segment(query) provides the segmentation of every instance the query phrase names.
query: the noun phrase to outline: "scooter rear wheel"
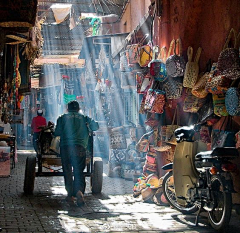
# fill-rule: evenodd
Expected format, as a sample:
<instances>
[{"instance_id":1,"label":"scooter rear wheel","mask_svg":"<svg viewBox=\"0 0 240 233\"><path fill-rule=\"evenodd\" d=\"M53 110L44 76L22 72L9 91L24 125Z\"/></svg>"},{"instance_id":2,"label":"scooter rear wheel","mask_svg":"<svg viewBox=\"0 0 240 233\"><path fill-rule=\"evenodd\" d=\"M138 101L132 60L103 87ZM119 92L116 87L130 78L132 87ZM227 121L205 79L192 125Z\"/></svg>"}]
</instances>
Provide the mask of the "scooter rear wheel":
<instances>
[{"instance_id":1,"label":"scooter rear wheel","mask_svg":"<svg viewBox=\"0 0 240 233\"><path fill-rule=\"evenodd\" d=\"M224 191L225 186L220 176L216 175L211 178L212 193L214 201L214 206L215 206L213 210L208 212L208 218L211 225L215 230L223 230L229 224L231 216L232 208L232 197L231 193Z\"/></svg>"},{"instance_id":2,"label":"scooter rear wheel","mask_svg":"<svg viewBox=\"0 0 240 233\"><path fill-rule=\"evenodd\" d=\"M171 171L165 174L163 181L163 193L166 199L173 208L183 213L184 214L191 214L196 212L197 210L198 212L198 207L194 205L183 206L178 203L177 200L175 193L174 183L173 178L173 172Z\"/></svg>"}]
</instances>

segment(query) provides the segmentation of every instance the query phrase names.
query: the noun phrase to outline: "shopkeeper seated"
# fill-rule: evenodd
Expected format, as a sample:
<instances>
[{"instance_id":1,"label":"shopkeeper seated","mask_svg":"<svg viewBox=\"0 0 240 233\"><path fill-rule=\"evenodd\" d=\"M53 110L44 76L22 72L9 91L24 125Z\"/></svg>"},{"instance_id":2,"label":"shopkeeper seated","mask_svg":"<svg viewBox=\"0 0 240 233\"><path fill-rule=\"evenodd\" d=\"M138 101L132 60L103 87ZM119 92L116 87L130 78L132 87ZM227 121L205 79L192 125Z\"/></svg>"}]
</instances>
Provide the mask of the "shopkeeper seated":
<instances>
[{"instance_id":1,"label":"shopkeeper seated","mask_svg":"<svg viewBox=\"0 0 240 233\"><path fill-rule=\"evenodd\" d=\"M9 120L6 114L3 114L0 119L0 127L4 128L3 129L2 132L0 128L0 133L6 134L8 135L12 135L12 130L11 126L9 122Z\"/></svg>"}]
</instances>

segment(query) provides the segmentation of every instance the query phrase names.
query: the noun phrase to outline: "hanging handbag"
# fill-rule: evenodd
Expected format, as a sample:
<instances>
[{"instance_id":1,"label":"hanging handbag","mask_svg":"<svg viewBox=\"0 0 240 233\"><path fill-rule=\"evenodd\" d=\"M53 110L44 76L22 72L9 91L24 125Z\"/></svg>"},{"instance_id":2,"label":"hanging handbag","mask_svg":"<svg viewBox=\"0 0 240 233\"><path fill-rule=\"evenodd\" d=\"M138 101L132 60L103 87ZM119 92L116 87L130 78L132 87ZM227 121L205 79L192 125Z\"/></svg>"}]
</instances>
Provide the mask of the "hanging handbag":
<instances>
[{"instance_id":1,"label":"hanging handbag","mask_svg":"<svg viewBox=\"0 0 240 233\"><path fill-rule=\"evenodd\" d=\"M195 113L199 111L199 110L204 104L206 100L205 98L198 98L191 93L191 89L187 89L186 98L184 100L183 106L183 110L184 112L188 112Z\"/></svg>"},{"instance_id":2,"label":"hanging handbag","mask_svg":"<svg viewBox=\"0 0 240 233\"><path fill-rule=\"evenodd\" d=\"M240 148L240 131L239 131L235 134L236 142L236 147L237 149Z\"/></svg>"},{"instance_id":3,"label":"hanging handbag","mask_svg":"<svg viewBox=\"0 0 240 233\"><path fill-rule=\"evenodd\" d=\"M240 85L239 79L240 80L239 78L238 80L234 81L231 86L227 91L226 93L225 100L226 109L229 114L229 115L234 116L240 116L240 95L239 91Z\"/></svg>"},{"instance_id":4,"label":"hanging handbag","mask_svg":"<svg viewBox=\"0 0 240 233\"><path fill-rule=\"evenodd\" d=\"M176 129L180 127L179 124L180 119L178 118L180 117L178 111L178 105L175 109L174 114L172 121L172 124L171 125L167 125L166 128L166 138L165 142L171 144L176 145L177 143L177 142L174 132ZM176 118L177 120L176 125L174 125Z\"/></svg>"},{"instance_id":5,"label":"hanging handbag","mask_svg":"<svg viewBox=\"0 0 240 233\"><path fill-rule=\"evenodd\" d=\"M147 67L149 63L152 59L153 53L151 44L150 43L146 45L144 45L138 48L139 52L140 59L139 60L139 65L142 67Z\"/></svg>"},{"instance_id":6,"label":"hanging handbag","mask_svg":"<svg viewBox=\"0 0 240 233\"><path fill-rule=\"evenodd\" d=\"M195 56L194 61L192 61L193 53L193 48L190 46L189 45L187 52L188 57L188 61L186 65L185 73L184 74L183 85L184 87L193 88L193 87L196 83L198 78L199 70L199 60L201 53L202 49L203 48L199 47Z\"/></svg>"},{"instance_id":7,"label":"hanging handbag","mask_svg":"<svg viewBox=\"0 0 240 233\"><path fill-rule=\"evenodd\" d=\"M157 46L153 46L153 59L149 62L148 66L149 68L149 72L151 76L155 79L155 77L159 74L161 69L161 65L162 61L158 59L156 59L156 54L158 53L159 47Z\"/></svg>"},{"instance_id":8,"label":"hanging handbag","mask_svg":"<svg viewBox=\"0 0 240 233\"><path fill-rule=\"evenodd\" d=\"M212 144L212 149L216 148L217 147L234 147L236 146L236 142L235 135L237 131L233 131L232 126L232 117L230 116L226 116L228 117L221 117L221 118L213 127L211 138Z\"/></svg>"},{"instance_id":9,"label":"hanging handbag","mask_svg":"<svg viewBox=\"0 0 240 233\"><path fill-rule=\"evenodd\" d=\"M205 125L201 126L199 133L200 133L200 140L205 143L211 143L211 138L209 128L208 126L203 126Z\"/></svg>"},{"instance_id":10,"label":"hanging handbag","mask_svg":"<svg viewBox=\"0 0 240 233\"><path fill-rule=\"evenodd\" d=\"M216 94L220 94L225 93L230 86L232 81L233 80L229 79L222 75L216 75L215 77L214 73L209 75L209 78L206 83L205 90L209 93Z\"/></svg>"},{"instance_id":11,"label":"hanging handbag","mask_svg":"<svg viewBox=\"0 0 240 233\"><path fill-rule=\"evenodd\" d=\"M160 65L159 69L155 72L156 76L155 74L154 79L155 81L159 81L161 82L165 81L167 77L166 66L166 60L167 54L166 47L162 47L159 53L158 54L157 60L160 61ZM163 52L163 56L162 54Z\"/></svg>"},{"instance_id":12,"label":"hanging handbag","mask_svg":"<svg viewBox=\"0 0 240 233\"><path fill-rule=\"evenodd\" d=\"M204 74L199 78L199 79L195 85L193 86L192 91L191 91L193 95L199 98L205 98L208 94L208 93L205 88L207 81L209 78L209 74L208 72Z\"/></svg>"},{"instance_id":13,"label":"hanging handbag","mask_svg":"<svg viewBox=\"0 0 240 233\"><path fill-rule=\"evenodd\" d=\"M153 128L159 125L159 119L160 121L159 114L155 113L152 113L148 112L147 114L147 118L144 123L149 126Z\"/></svg>"},{"instance_id":14,"label":"hanging handbag","mask_svg":"<svg viewBox=\"0 0 240 233\"><path fill-rule=\"evenodd\" d=\"M147 152L149 150L149 146L150 144L148 139L143 139L138 143L138 148L136 149L140 152Z\"/></svg>"},{"instance_id":15,"label":"hanging handbag","mask_svg":"<svg viewBox=\"0 0 240 233\"><path fill-rule=\"evenodd\" d=\"M165 100L165 92L161 90L157 90L156 92L155 90L155 99L152 105L152 107L150 111L150 112L155 113L162 114L164 112Z\"/></svg>"},{"instance_id":16,"label":"hanging handbag","mask_svg":"<svg viewBox=\"0 0 240 233\"><path fill-rule=\"evenodd\" d=\"M223 116L227 116L229 115L226 109L225 102L225 94L221 94L215 95L213 94L212 96L213 100L214 114L215 114L220 117Z\"/></svg>"},{"instance_id":17,"label":"hanging handbag","mask_svg":"<svg viewBox=\"0 0 240 233\"><path fill-rule=\"evenodd\" d=\"M148 111L145 110L145 106L146 94L144 94L142 98L141 103L139 108L139 112L140 114L144 114Z\"/></svg>"},{"instance_id":18,"label":"hanging handbag","mask_svg":"<svg viewBox=\"0 0 240 233\"><path fill-rule=\"evenodd\" d=\"M232 28L230 31L225 43L223 49L220 54L218 58L218 67L217 67L220 72L220 75L222 75L232 80L236 80L236 79L240 78L240 70L239 51L237 47L237 44L236 31ZM233 42L232 48L229 47L229 43L230 41Z\"/></svg>"},{"instance_id":19,"label":"hanging handbag","mask_svg":"<svg viewBox=\"0 0 240 233\"><path fill-rule=\"evenodd\" d=\"M129 65L135 64L139 63L140 59L139 49L142 45L142 44L147 37L147 35L146 35L138 42L137 43L136 32L134 32L134 37L135 43L132 44L127 46L126 49L127 50L129 55L128 54L129 58Z\"/></svg>"},{"instance_id":20,"label":"hanging handbag","mask_svg":"<svg viewBox=\"0 0 240 233\"><path fill-rule=\"evenodd\" d=\"M147 111L150 111L152 107L155 100L155 94L156 94L154 89L153 88L149 88L151 89L148 89L146 96L144 109Z\"/></svg>"},{"instance_id":21,"label":"hanging handbag","mask_svg":"<svg viewBox=\"0 0 240 233\"><path fill-rule=\"evenodd\" d=\"M163 112L163 108L165 103L165 92L164 92L159 89L160 85L160 83L156 81L155 81L152 87L153 88L148 89L146 96L145 103L145 107L144 107L146 111L158 113L162 113ZM157 100L156 104L154 104L156 100Z\"/></svg>"},{"instance_id":22,"label":"hanging handbag","mask_svg":"<svg viewBox=\"0 0 240 233\"><path fill-rule=\"evenodd\" d=\"M200 123L204 123L211 118L215 117L214 116L214 112L213 103L212 94L208 94L206 98L206 103L199 109L198 114L199 117L197 118L199 119L198 122Z\"/></svg>"},{"instance_id":23,"label":"hanging handbag","mask_svg":"<svg viewBox=\"0 0 240 233\"><path fill-rule=\"evenodd\" d=\"M118 128L113 128L110 133L110 148L113 149L126 149L127 147L127 143L125 135L123 130L122 127L116 127Z\"/></svg>"},{"instance_id":24,"label":"hanging handbag","mask_svg":"<svg viewBox=\"0 0 240 233\"><path fill-rule=\"evenodd\" d=\"M140 94L144 94L150 87L152 83L152 81L151 77L147 74L146 74L143 72L136 72L136 77L137 93Z\"/></svg>"},{"instance_id":25,"label":"hanging handbag","mask_svg":"<svg viewBox=\"0 0 240 233\"><path fill-rule=\"evenodd\" d=\"M174 77L183 76L185 71L186 63L182 55L182 47L181 40L180 38L176 40L172 40L172 42L171 42L168 54L168 57L166 61L166 66L167 74L172 77ZM174 55L170 55L174 44ZM176 54L176 49L178 45L179 54Z\"/></svg>"},{"instance_id":26,"label":"hanging handbag","mask_svg":"<svg viewBox=\"0 0 240 233\"><path fill-rule=\"evenodd\" d=\"M168 77L163 85L163 89L166 93L166 98L169 99L179 99L181 97L183 88L182 82L182 78L180 77L175 78L169 77Z\"/></svg>"},{"instance_id":27,"label":"hanging handbag","mask_svg":"<svg viewBox=\"0 0 240 233\"><path fill-rule=\"evenodd\" d=\"M151 75L146 74L148 75L144 76L144 77L140 91L142 93L148 92L147 91L150 87L151 89L151 87L153 83L153 79L149 76Z\"/></svg>"}]
</instances>

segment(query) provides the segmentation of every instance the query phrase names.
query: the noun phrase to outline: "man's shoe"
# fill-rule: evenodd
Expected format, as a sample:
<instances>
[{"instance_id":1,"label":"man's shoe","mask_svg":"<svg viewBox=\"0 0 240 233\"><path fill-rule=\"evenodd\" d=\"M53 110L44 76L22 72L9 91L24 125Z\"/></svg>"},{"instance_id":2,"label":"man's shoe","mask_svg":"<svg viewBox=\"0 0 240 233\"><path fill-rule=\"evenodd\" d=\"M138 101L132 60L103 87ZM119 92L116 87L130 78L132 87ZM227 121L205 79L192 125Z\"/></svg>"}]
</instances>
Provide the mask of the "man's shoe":
<instances>
[{"instance_id":1,"label":"man's shoe","mask_svg":"<svg viewBox=\"0 0 240 233\"><path fill-rule=\"evenodd\" d=\"M65 199L66 202L70 204L74 204L74 200L72 196L67 196Z\"/></svg>"},{"instance_id":2,"label":"man's shoe","mask_svg":"<svg viewBox=\"0 0 240 233\"><path fill-rule=\"evenodd\" d=\"M83 206L85 203L83 195L84 194L80 191L78 191L76 195L77 199L77 205L79 206Z\"/></svg>"}]
</instances>

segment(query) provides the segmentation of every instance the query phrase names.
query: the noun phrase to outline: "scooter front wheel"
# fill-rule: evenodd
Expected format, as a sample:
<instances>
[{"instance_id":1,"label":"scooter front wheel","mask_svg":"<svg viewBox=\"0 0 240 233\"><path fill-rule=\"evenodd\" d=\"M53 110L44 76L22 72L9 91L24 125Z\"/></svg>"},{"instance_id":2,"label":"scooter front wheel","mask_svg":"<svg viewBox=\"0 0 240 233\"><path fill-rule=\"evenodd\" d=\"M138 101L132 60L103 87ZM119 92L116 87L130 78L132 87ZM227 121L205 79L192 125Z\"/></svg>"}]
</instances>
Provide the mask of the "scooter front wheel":
<instances>
[{"instance_id":1,"label":"scooter front wheel","mask_svg":"<svg viewBox=\"0 0 240 233\"><path fill-rule=\"evenodd\" d=\"M197 210L198 212L198 207L194 205L183 206L178 203L177 200L175 193L174 182L173 177L173 173L174 172L170 171L164 176L163 183L163 193L166 199L172 207L181 212L184 214L191 214L196 212Z\"/></svg>"},{"instance_id":2,"label":"scooter front wheel","mask_svg":"<svg viewBox=\"0 0 240 233\"><path fill-rule=\"evenodd\" d=\"M212 196L214 204L214 206L213 210L208 212L208 218L211 225L215 230L223 230L229 224L231 216L232 208L232 196L230 192L226 192L224 189L225 186L220 176L216 175L211 177L211 182L212 192Z\"/></svg>"}]
</instances>

